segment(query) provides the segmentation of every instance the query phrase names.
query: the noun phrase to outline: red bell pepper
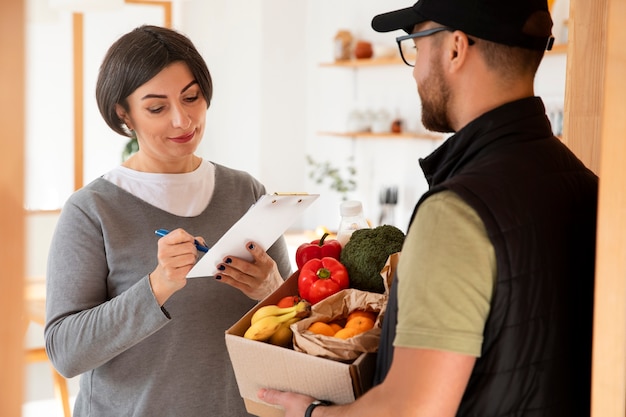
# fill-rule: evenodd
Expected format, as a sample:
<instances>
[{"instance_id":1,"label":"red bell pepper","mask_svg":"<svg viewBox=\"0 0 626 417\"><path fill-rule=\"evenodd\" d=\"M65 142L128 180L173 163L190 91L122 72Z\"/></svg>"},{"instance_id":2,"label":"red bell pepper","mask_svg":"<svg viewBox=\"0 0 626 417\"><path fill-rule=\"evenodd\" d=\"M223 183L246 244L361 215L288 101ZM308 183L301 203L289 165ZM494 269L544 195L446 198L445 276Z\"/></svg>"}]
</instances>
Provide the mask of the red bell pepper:
<instances>
[{"instance_id":1,"label":"red bell pepper","mask_svg":"<svg viewBox=\"0 0 626 417\"><path fill-rule=\"evenodd\" d=\"M330 239L326 240L328 233L324 233L321 239L315 240L309 243L304 243L299 246L296 251L295 258L298 269L301 269L306 262L312 259L320 259L324 257L331 257L338 260L340 259L340 255L342 248L340 242L334 239Z\"/></svg>"},{"instance_id":2,"label":"red bell pepper","mask_svg":"<svg viewBox=\"0 0 626 417\"><path fill-rule=\"evenodd\" d=\"M331 257L324 257L320 259L312 259L305 263L300 270L298 280L298 288L300 296L311 303L312 305L344 289L349 288L349 278L347 270L345 266L337 260Z\"/></svg>"}]
</instances>

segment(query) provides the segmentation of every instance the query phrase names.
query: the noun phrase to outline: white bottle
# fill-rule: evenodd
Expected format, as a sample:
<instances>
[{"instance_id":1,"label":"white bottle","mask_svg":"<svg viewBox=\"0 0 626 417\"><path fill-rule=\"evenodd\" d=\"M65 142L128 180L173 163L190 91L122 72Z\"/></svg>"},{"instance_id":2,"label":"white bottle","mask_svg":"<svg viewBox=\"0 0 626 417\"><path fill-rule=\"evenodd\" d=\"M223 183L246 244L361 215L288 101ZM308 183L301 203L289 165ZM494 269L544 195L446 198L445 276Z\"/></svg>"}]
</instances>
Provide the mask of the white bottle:
<instances>
[{"instance_id":1,"label":"white bottle","mask_svg":"<svg viewBox=\"0 0 626 417\"><path fill-rule=\"evenodd\" d=\"M341 221L337 233L337 239L343 247L348 241L355 230L362 229L370 227L363 213L362 202L351 200L343 202L340 206Z\"/></svg>"}]
</instances>

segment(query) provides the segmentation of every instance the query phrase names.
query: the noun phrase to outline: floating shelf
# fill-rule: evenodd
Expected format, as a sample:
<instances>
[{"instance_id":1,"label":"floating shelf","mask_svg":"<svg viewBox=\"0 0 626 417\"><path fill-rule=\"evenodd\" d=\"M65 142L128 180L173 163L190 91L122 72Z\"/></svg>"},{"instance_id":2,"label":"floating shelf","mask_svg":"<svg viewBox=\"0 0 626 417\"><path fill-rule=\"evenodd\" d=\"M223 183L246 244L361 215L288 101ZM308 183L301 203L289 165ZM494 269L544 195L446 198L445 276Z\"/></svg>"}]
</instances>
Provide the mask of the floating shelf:
<instances>
[{"instance_id":1,"label":"floating shelf","mask_svg":"<svg viewBox=\"0 0 626 417\"><path fill-rule=\"evenodd\" d=\"M337 132L323 131L318 133L319 135L328 136L349 137L354 138L354 137L374 139L413 139L436 140L443 139L443 135L432 133L417 133L413 132L391 133L352 132Z\"/></svg>"},{"instance_id":2,"label":"floating shelf","mask_svg":"<svg viewBox=\"0 0 626 417\"><path fill-rule=\"evenodd\" d=\"M340 60L332 62L326 62L318 64L322 67L339 67L350 68L371 67L378 66L401 65L405 65L400 56L393 56L395 57L374 58L360 59ZM559 54L563 54L567 53L567 44L555 44L550 51L546 51L546 55Z\"/></svg>"},{"instance_id":3,"label":"floating shelf","mask_svg":"<svg viewBox=\"0 0 626 417\"><path fill-rule=\"evenodd\" d=\"M399 56L395 57L359 59L341 60L332 62L320 63L319 65L323 67L346 67L350 68L365 67L377 66L394 65L404 65L402 60Z\"/></svg>"}]
</instances>

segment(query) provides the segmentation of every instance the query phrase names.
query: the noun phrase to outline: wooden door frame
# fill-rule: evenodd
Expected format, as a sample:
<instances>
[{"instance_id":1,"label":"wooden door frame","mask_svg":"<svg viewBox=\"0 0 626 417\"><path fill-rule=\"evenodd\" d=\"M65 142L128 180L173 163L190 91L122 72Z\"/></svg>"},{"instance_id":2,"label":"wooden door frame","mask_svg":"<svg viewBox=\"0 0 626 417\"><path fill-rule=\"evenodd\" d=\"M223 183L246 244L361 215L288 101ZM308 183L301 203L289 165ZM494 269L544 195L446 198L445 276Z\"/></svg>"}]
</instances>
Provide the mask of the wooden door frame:
<instances>
[{"instance_id":1,"label":"wooden door frame","mask_svg":"<svg viewBox=\"0 0 626 417\"><path fill-rule=\"evenodd\" d=\"M587 145L590 158L600 177L599 210L596 265L596 295L594 325L592 396L592 417L624 417L626 413L626 165L623 161L626 150L626 80L624 76L626 72L626 28L623 23L626 16L626 3L622 0L605 0L599 1L575 0L577 27L580 34L577 38L574 65L581 65L572 69L573 81L578 80L580 85L586 86L585 80L595 81L596 90L591 93L599 98L590 103L587 88L577 91L574 101L578 106L593 105L595 120L588 125L594 127L594 136L587 137L589 143L593 137L593 146ZM583 73L579 73L583 61L592 61L592 67ZM602 51L599 55L594 55L598 49ZM577 134L593 133L584 131Z\"/></svg>"},{"instance_id":2,"label":"wooden door frame","mask_svg":"<svg viewBox=\"0 0 626 417\"><path fill-rule=\"evenodd\" d=\"M626 165L623 161L626 150L626 108L624 99L626 95L626 53L623 46L626 42L626 28L623 23L626 13L626 3L621 0L571 0L569 25L570 31L567 70L564 130L565 142L600 178L596 259L596 277L592 377L592 417L624 417L626 413Z\"/></svg>"},{"instance_id":3,"label":"wooden door frame","mask_svg":"<svg viewBox=\"0 0 626 417\"><path fill-rule=\"evenodd\" d=\"M3 98L3 105L0 114L1 138L0 188L2 204L0 211L0 227L3 237L0 241L0 264L2 268L2 277L0 281L0 385L0 416L20 416L23 402L24 364L23 338L26 326L24 301L25 241L24 186L25 91L25 0L2 0L0 4L0 57L0 88Z\"/></svg>"}]
</instances>

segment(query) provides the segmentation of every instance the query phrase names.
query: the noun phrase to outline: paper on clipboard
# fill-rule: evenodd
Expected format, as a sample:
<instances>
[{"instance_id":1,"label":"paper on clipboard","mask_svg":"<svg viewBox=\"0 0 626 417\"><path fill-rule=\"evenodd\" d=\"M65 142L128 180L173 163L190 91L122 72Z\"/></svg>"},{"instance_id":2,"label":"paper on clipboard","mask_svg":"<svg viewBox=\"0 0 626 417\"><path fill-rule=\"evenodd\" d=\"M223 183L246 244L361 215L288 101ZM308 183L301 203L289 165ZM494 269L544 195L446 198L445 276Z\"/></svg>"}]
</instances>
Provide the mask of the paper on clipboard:
<instances>
[{"instance_id":1,"label":"paper on clipboard","mask_svg":"<svg viewBox=\"0 0 626 417\"><path fill-rule=\"evenodd\" d=\"M209 250L188 273L187 278L207 277L215 275L217 271L217 266L225 256L235 256L243 259L252 260L251 256L245 248L246 243L253 241L260 245L267 250L286 231L311 203L318 198L320 194L268 194L262 196Z\"/></svg>"}]
</instances>

